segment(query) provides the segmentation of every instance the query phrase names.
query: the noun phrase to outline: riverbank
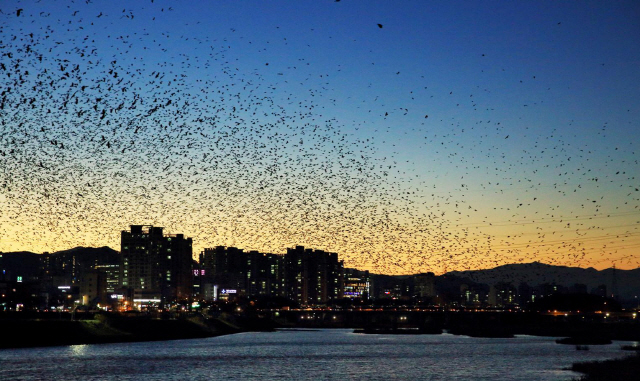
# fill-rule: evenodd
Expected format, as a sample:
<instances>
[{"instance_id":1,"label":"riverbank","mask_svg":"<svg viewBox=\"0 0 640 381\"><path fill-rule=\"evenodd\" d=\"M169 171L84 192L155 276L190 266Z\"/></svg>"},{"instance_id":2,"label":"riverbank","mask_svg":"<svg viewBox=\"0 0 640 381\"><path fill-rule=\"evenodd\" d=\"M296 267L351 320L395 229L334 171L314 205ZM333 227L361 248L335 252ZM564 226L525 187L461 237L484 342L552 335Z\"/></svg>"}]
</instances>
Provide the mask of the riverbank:
<instances>
[{"instance_id":1,"label":"riverbank","mask_svg":"<svg viewBox=\"0 0 640 381\"><path fill-rule=\"evenodd\" d=\"M427 376L444 380L482 380L505 381L525 378L529 380L545 381L570 380L580 374L562 370L573 363L587 359L602 360L621 356L619 345L607 346L585 353L554 344L553 340L527 336L511 340L497 339L473 339L452 335L426 335L383 337L376 335L355 335L348 329L285 329L280 332L221 336L220 338L155 342L39 348L0 351L0 379L28 381L53 380L77 381L98 380L108 381L135 380L221 380L225 379L248 380L280 379L301 380L341 380L350 375L365 380L421 380Z\"/></svg>"},{"instance_id":2,"label":"riverbank","mask_svg":"<svg viewBox=\"0 0 640 381\"><path fill-rule=\"evenodd\" d=\"M560 338L570 338L565 341L572 345L580 344L593 345L608 343L612 341L640 341L640 319L612 319L603 314L589 314L557 315L526 312L480 312L458 311L397 311L335 310L321 311L295 310L290 311L279 311L270 318L283 327L314 328L353 328L363 333L386 334L438 334L444 331L457 335L492 338L508 338L520 335L542 336Z\"/></svg>"},{"instance_id":3,"label":"riverbank","mask_svg":"<svg viewBox=\"0 0 640 381\"><path fill-rule=\"evenodd\" d=\"M640 372L640 353L636 353L626 358L601 361L597 361L573 364L571 370L577 372L585 374L576 380L578 381L600 381L623 380L630 380L637 379Z\"/></svg>"},{"instance_id":4,"label":"riverbank","mask_svg":"<svg viewBox=\"0 0 640 381\"><path fill-rule=\"evenodd\" d=\"M252 329L237 326L218 318L210 318L194 317L175 319L161 319L142 316L128 317L96 315L92 319L78 320L0 320L0 329L3 333L3 337L0 341L0 348L19 348L87 344L96 344L126 342L156 341L213 337L222 335L247 331Z\"/></svg>"},{"instance_id":5,"label":"riverbank","mask_svg":"<svg viewBox=\"0 0 640 381\"><path fill-rule=\"evenodd\" d=\"M10 348L63 345L172 340L210 337L239 332L272 330L278 327L299 328L352 328L362 333L387 334L439 334L445 331L455 335L494 338L507 338L516 335L546 336L564 338L558 343L574 345L592 345L609 343L613 340L630 341L640 341L640 323L636 321L600 321L593 319L558 317L519 313L454 313L391 311L373 312L345 311L279 311L271 314L238 314L222 312L213 317L195 313L130 314L106 313L30 313L5 314L0 316L0 329L3 333L0 348Z\"/></svg>"}]
</instances>

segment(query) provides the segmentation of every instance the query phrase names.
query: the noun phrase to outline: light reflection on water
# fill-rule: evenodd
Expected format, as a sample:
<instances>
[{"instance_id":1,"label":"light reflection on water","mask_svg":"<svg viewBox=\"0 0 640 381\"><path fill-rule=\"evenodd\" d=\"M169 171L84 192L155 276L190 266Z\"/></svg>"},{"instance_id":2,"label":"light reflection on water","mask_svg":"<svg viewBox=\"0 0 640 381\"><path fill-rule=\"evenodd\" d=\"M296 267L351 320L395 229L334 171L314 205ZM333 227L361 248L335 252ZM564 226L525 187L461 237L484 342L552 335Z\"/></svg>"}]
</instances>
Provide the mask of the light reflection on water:
<instances>
[{"instance_id":1,"label":"light reflection on water","mask_svg":"<svg viewBox=\"0 0 640 381\"><path fill-rule=\"evenodd\" d=\"M556 344L552 338L521 336L511 339L493 339L446 335L373 335L355 334L350 330L282 331L268 333L248 333L201 339L142 343L131 343L6 350L0 350L0 380L141 380L271 380L284 379L307 380L570 380L578 374L562 370L577 361L601 360L627 355L620 349L621 341L605 346L591 346L589 351L576 351L574 346Z\"/></svg>"}]
</instances>

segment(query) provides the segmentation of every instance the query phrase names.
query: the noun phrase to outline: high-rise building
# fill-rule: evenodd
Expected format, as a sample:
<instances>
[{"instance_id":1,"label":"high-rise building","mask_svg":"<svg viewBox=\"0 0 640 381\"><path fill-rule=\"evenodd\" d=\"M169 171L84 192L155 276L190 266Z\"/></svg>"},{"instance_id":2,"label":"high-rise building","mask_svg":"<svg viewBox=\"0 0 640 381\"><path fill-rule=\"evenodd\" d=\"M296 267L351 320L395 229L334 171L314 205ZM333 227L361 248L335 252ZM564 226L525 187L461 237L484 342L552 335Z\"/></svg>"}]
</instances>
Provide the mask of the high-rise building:
<instances>
[{"instance_id":1,"label":"high-rise building","mask_svg":"<svg viewBox=\"0 0 640 381\"><path fill-rule=\"evenodd\" d=\"M121 231L121 246L120 283L121 287L133 290L133 301L138 304L153 303L163 304L191 299L192 293L192 238L185 238L183 234L163 235L163 227L156 227L149 225L131 225L130 231Z\"/></svg>"},{"instance_id":2,"label":"high-rise building","mask_svg":"<svg viewBox=\"0 0 640 381\"><path fill-rule=\"evenodd\" d=\"M242 295L246 293L246 283L247 273L249 272L246 253L241 249L230 247L218 246L214 248L205 248L203 253L200 254L201 271L204 271L204 276L201 276L202 288L212 290L213 285L220 295L213 295L209 292L206 293L207 297L205 299L214 300L220 297L225 298L232 298L238 295Z\"/></svg>"},{"instance_id":3,"label":"high-rise building","mask_svg":"<svg viewBox=\"0 0 640 381\"><path fill-rule=\"evenodd\" d=\"M344 293L344 287L343 274L344 270L343 261L338 261L337 253L330 253L319 250L306 249L302 246L297 245L295 249L289 248L285 256L286 286L288 298L304 305L316 305L326 303L330 300L342 298Z\"/></svg>"},{"instance_id":4,"label":"high-rise building","mask_svg":"<svg viewBox=\"0 0 640 381\"><path fill-rule=\"evenodd\" d=\"M363 271L355 269L344 269L344 297L346 298L368 300L372 295L373 281L369 271Z\"/></svg>"},{"instance_id":5,"label":"high-rise building","mask_svg":"<svg viewBox=\"0 0 640 381\"><path fill-rule=\"evenodd\" d=\"M328 301L344 297L343 262L339 261L336 253L329 253L319 250L305 249L302 245L290 250L284 255L261 253L257 251L246 251L233 247L218 246L214 248L207 248L200 254L200 279L201 297L206 300L229 299L240 295L259 296L286 297L303 305L314 305L327 303Z\"/></svg>"},{"instance_id":6,"label":"high-rise building","mask_svg":"<svg viewBox=\"0 0 640 381\"><path fill-rule=\"evenodd\" d=\"M436 295L435 288L435 274L432 272L427 272L414 275L414 293L416 297L423 298L431 298Z\"/></svg>"},{"instance_id":7,"label":"high-rise building","mask_svg":"<svg viewBox=\"0 0 640 381\"><path fill-rule=\"evenodd\" d=\"M116 264L109 264L105 265L95 265L94 269L104 273L106 281L106 287L105 289L106 293L114 293L116 289L120 287L120 265Z\"/></svg>"},{"instance_id":8,"label":"high-rise building","mask_svg":"<svg viewBox=\"0 0 640 381\"><path fill-rule=\"evenodd\" d=\"M285 296L284 277L284 256L275 254L263 253L256 251L251 251L247 253L248 259L247 263L249 270L246 278L247 282L246 288L248 293L252 295Z\"/></svg>"},{"instance_id":9,"label":"high-rise building","mask_svg":"<svg viewBox=\"0 0 640 381\"><path fill-rule=\"evenodd\" d=\"M82 275L82 277L79 281L79 292L82 299L82 304L85 305L94 306L107 300L106 294L107 286L107 278L104 272L97 270L93 270L89 271L85 271Z\"/></svg>"},{"instance_id":10,"label":"high-rise building","mask_svg":"<svg viewBox=\"0 0 640 381\"><path fill-rule=\"evenodd\" d=\"M236 295L257 295L284 296L284 284L283 255L260 253L256 251L247 252L234 247L218 246L214 248L205 248L200 257L201 281L204 299L215 299L219 296L223 298L231 298ZM215 295L210 292L215 289L221 295Z\"/></svg>"}]
</instances>

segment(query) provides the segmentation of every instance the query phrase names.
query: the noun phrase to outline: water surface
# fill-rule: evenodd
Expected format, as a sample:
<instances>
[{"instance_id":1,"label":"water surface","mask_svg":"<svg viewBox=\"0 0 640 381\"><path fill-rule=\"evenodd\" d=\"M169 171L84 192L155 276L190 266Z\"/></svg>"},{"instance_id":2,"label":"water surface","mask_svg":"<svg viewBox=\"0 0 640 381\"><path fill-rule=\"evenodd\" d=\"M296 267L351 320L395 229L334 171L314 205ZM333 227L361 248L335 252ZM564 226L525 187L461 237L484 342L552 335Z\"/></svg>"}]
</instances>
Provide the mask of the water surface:
<instances>
[{"instance_id":1,"label":"water surface","mask_svg":"<svg viewBox=\"0 0 640 381\"><path fill-rule=\"evenodd\" d=\"M350 330L301 330L247 333L200 339L137 343L110 344L0 350L0 380L163 380L402 380L570 380L579 375L563 369L578 361L600 360L627 356L626 352L620 350L620 345L629 343L619 342L604 346L591 346L589 351L577 351L574 346L556 344L553 338L544 337L520 336L511 339L477 338L449 335L375 335L355 334Z\"/></svg>"}]
</instances>

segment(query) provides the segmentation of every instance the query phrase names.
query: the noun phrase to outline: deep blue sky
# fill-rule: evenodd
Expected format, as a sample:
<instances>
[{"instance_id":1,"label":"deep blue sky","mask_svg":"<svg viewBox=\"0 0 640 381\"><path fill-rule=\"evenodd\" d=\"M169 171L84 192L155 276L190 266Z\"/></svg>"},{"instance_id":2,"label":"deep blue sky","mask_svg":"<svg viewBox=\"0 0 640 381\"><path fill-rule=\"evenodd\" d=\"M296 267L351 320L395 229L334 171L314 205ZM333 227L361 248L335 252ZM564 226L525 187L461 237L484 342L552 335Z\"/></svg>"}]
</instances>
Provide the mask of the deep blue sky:
<instances>
[{"instance_id":1,"label":"deep blue sky","mask_svg":"<svg viewBox=\"0 0 640 381\"><path fill-rule=\"evenodd\" d=\"M268 1L93 1L4 1L0 6L3 94L0 178L0 250L52 251L80 245L118 247L119 231L131 224L153 224L194 237L194 255L204 247L224 244L275 253L297 244L338 252L347 265L392 273L488 267L502 263L540 261L561 265L637 268L639 262L638 134L640 115L640 5L636 2L580 2Z\"/></svg>"}]
</instances>

